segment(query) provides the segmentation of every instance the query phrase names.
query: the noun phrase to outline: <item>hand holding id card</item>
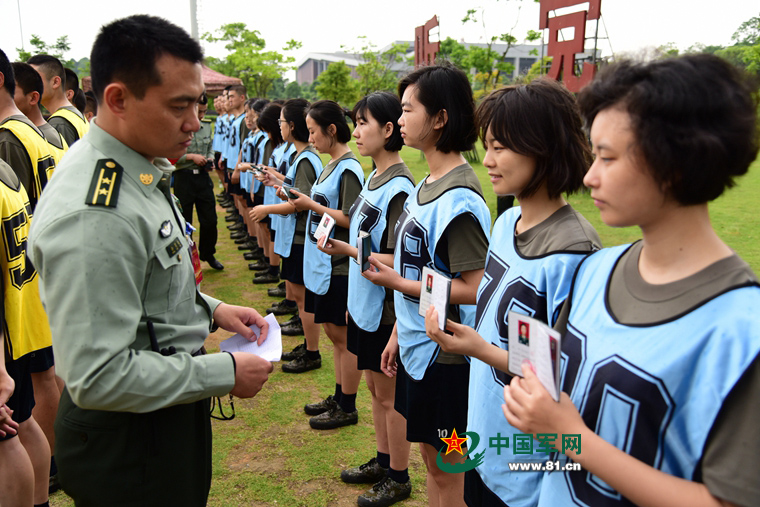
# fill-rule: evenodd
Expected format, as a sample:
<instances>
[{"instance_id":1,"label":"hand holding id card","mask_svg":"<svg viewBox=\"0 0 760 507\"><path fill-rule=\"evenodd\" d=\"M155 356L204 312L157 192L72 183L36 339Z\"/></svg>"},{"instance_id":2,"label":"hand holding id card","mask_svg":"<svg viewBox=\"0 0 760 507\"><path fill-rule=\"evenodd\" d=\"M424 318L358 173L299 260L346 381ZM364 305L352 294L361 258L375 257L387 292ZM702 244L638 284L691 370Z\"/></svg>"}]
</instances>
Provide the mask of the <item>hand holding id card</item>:
<instances>
[{"instance_id":1,"label":"hand holding id card","mask_svg":"<svg viewBox=\"0 0 760 507\"><path fill-rule=\"evenodd\" d=\"M440 330L445 330L447 311L450 299L451 282L450 278L425 266L422 271L421 290L419 301L419 315L425 317L428 309L431 305L435 307L438 312L438 326Z\"/></svg>"},{"instance_id":2,"label":"hand holding id card","mask_svg":"<svg viewBox=\"0 0 760 507\"><path fill-rule=\"evenodd\" d=\"M561 335L543 322L519 313L509 311L508 319L509 374L522 376L522 365L525 360L530 360L541 383L547 390L555 401L559 401L560 388L559 383L559 376Z\"/></svg>"},{"instance_id":3,"label":"hand holding id card","mask_svg":"<svg viewBox=\"0 0 760 507\"><path fill-rule=\"evenodd\" d=\"M327 213L325 213L322 218L314 234L317 243L319 243L322 238L326 236L329 238L329 236L335 224L335 219Z\"/></svg>"}]
</instances>

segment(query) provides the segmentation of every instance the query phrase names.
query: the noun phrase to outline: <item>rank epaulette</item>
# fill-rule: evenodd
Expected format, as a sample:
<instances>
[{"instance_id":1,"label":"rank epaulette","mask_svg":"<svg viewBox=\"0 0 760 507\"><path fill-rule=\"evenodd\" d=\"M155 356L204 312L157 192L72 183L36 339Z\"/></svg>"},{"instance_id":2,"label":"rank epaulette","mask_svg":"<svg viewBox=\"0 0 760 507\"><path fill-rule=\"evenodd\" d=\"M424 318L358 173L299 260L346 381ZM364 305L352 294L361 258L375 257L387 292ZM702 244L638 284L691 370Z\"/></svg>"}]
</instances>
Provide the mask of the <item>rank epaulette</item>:
<instances>
[{"instance_id":1,"label":"rank epaulette","mask_svg":"<svg viewBox=\"0 0 760 507\"><path fill-rule=\"evenodd\" d=\"M121 180L123 176L123 168L112 159L101 159L97 161L90 187L85 203L92 206L115 207L117 204Z\"/></svg>"}]
</instances>

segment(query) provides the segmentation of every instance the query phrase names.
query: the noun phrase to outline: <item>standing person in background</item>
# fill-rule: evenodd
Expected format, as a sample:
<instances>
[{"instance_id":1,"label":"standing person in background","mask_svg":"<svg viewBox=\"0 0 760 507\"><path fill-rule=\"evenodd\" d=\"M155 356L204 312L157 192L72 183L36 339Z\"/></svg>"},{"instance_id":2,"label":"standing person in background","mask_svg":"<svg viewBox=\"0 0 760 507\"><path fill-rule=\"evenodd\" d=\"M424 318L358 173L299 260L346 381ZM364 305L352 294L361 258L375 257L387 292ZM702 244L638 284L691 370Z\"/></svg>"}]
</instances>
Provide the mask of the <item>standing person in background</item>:
<instances>
[{"instance_id":1,"label":"standing person in background","mask_svg":"<svg viewBox=\"0 0 760 507\"><path fill-rule=\"evenodd\" d=\"M16 90L14 101L19 109L43 134L51 149L57 166L63 156L68 149L68 145L59 132L43 119L40 98L44 92L44 86L40 75L28 64L21 62L14 62L12 65L16 83Z\"/></svg>"},{"instance_id":2,"label":"standing person in background","mask_svg":"<svg viewBox=\"0 0 760 507\"><path fill-rule=\"evenodd\" d=\"M35 55L26 62L39 72L43 80L44 90L41 102L51 114L47 121L61 133L68 145L71 146L88 132L90 126L82 114L66 97L66 74L63 66L57 58L49 55Z\"/></svg>"},{"instance_id":3,"label":"standing person in background","mask_svg":"<svg viewBox=\"0 0 760 507\"><path fill-rule=\"evenodd\" d=\"M348 257L344 255L331 256L318 249L315 233L323 215L328 214L335 222L330 236L348 242L349 211L360 192L364 181L364 175L360 163L347 144L351 138L351 131L346 120L347 112L334 101L321 100L310 105L306 111L306 123L310 135L309 140L317 151L328 154L331 158L311 189L310 197L304 194L297 194L297 198L289 200L298 211L309 210L304 253L305 311L314 315L314 322L323 324L324 330L334 346L335 386L334 396L305 407L306 414L314 415L309 422L313 429L329 429L358 423L358 416L355 401L361 375L356 366L356 358L346 350L346 313L348 293Z\"/></svg>"},{"instance_id":4,"label":"standing person in background","mask_svg":"<svg viewBox=\"0 0 760 507\"><path fill-rule=\"evenodd\" d=\"M280 214L274 250L282 257L282 267L281 276L286 282L286 290L298 306L298 318L290 321L281 327L284 335L304 335L304 344L291 351L284 353L282 357L289 362L282 365L283 372L302 373L321 367L321 355L319 351L319 325L314 323L314 314L305 311L304 304L305 295L304 276L304 247L308 213L299 210L289 201L280 204L255 206L250 212L251 218L257 222L270 214ZM283 200L287 200L287 196L283 191L283 186L296 188L303 193L310 193L312 186L323 170L321 159L309 142L309 133L305 119L305 112L309 104L305 99L290 99L282 106L279 123L283 140L292 143L295 149L288 164L288 169L281 186L277 186L277 195Z\"/></svg>"},{"instance_id":5,"label":"standing person in background","mask_svg":"<svg viewBox=\"0 0 760 507\"><path fill-rule=\"evenodd\" d=\"M494 91L483 100L477 110L477 121L486 153L483 160L496 194L518 197L519 206L505 211L494 223L485 271L478 292L476 321L473 327L449 322L446 327L453 335L438 329L438 309L428 309L427 334L447 351L471 357L467 430L480 435L499 435L513 442L519 431L500 417L504 385L509 384L509 331L506 317L509 311L524 313L553 326L568 295L575 268L591 252L601 248L601 241L589 222L566 202L564 197L583 188L583 178L592 161L590 149L574 96L562 85L551 79L537 79L526 85L512 85ZM543 471L515 473L509 468L524 459L523 455L509 453L506 457L489 448L482 464L465 474L465 499L469 506L533 507L537 504ZM550 453L536 450L531 456L538 462L551 460ZM529 336L527 326L523 322L517 334L526 345Z\"/></svg>"},{"instance_id":6,"label":"standing person in background","mask_svg":"<svg viewBox=\"0 0 760 507\"><path fill-rule=\"evenodd\" d=\"M359 370L364 370L366 382L371 394L377 454L365 464L342 471L341 478L346 483L373 483L372 487L357 499L361 507L386 506L407 498L412 491L408 472L410 444L406 439L406 421L394 407L396 378L383 375L380 362L382 353L390 338L395 322L393 291L373 284L361 275L363 270L359 262L357 247L360 233L370 235L371 251L362 254L385 255L392 259L396 241L394 227L403 210L404 202L414 190L415 182L411 173L399 155L403 142L397 121L403 111L398 97L388 92L376 92L361 99L352 110L356 125L353 135L360 155L371 157L376 169L369 175L359 196L350 210L349 242L344 242L333 238L319 244L322 250L331 255L347 255L349 259L349 275L347 321L347 360L354 362ZM348 386L349 393L355 386ZM348 380L342 380L345 387Z\"/></svg>"},{"instance_id":7,"label":"standing person in background","mask_svg":"<svg viewBox=\"0 0 760 507\"><path fill-rule=\"evenodd\" d=\"M46 507L48 503L48 483L51 450L46 436L36 421L33 412L35 404L31 367L31 354L50 344L50 329L40 299L37 273L27 258L27 238L31 218L29 201L23 186L10 166L0 159L0 218L3 224L14 224L14 228L3 227L0 233L0 247L4 253L0 255L0 335L0 421L4 420L0 425L0 500L4 507ZM3 54L0 58L0 76L10 75L8 63ZM5 420L8 412L12 412L12 421Z\"/></svg>"},{"instance_id":8,"label":"standing person in background","mask_svg":"<svg viewBox=\"0 0 760 507\"><path fill-rule=\"evenodd\" d=\"M183 216L188 223L192 223L193 207L197 209L199 228L198 251L200 260L208 263L213 269L221 270L225 267L215 258L217 237L217 220L215 202L213 192L213 182L208 174L213 166L213 155L210 122L204 120L208 105L208 98L204 91L198 103L198 118L200 122L200 129L195 134L186 154L179 158L175 164L174 179L174 193L179 200L182 207Z\"/></svg>"},{"instance_id":9,"label":"standing person in background","mask_svg":"<svg viewBox=\"0 0 760 507\"><path fill-rule=\"evenodd\" d=\"M201 47L185 31L161 18L137 14L103 26L91 50L92 84L101 108L91 130L63 160L61 173L52 181L36 211L29 239L29 256L40 275L45 304L59 361L58 374L67 382L56 422L56 456L62 488L79 504L177 505L206 506L211 480L211 452L210 397L229 393L243 398L255 396L266 380L273 365L256 355L238 352L205 355L203 345L213 325L256 339L250 325L260 327L259 344L266 338L268 324L255 310L226 304L198 292L185 232L186 225L169 192L169 177L155 165L183 155L200 125L196 106L203 93Z\"/></svg>"},{"instance_id":10,"label":"standing person in background","mask_svg":"<svg viewBox=\"0 0 760 507\"><path fill-rule=\"evenodd\" d=\"M464 356L444 353L426 334L424 318L418 314L422 267L431 267L452 278L448 316L454 321L472 325L474 321L476 294L487 256L490 225L490 212L484 200L478 177L460 153L472 149L477 138L472 93L466 74L448 64L420 68L401 80L399 87L403 111L399 123L406 145L423 152L431 172L408 198L396 228L396 244L393 269L383 263L384 257L369 258L373 268L364 273L372 282L395 290L396 329L383 353L381 367L386 374L397 376L395 407L407 420L407 440L420 443L420 450L427 469L428 504L438 507L463 507L463 475L445 473L436 465L436 455L447 446L440 438L439 429L466 431L469 365ZM447 462L462 457L453 452L441 457Z\"/></svg>"}]
</instances>

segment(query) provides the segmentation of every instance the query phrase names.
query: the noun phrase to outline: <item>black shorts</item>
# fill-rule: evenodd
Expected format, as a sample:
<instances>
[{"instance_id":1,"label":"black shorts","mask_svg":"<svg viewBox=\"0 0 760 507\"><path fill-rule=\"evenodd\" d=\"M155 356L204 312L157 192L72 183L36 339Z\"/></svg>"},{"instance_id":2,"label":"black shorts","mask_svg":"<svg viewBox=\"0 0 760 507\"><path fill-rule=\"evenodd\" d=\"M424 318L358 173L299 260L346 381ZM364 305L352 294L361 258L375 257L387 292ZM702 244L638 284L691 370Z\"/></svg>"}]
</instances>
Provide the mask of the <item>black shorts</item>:
<instances>
[{"instance_id":1,"label":"black shorts","mask_svg":"<svg viewBox=\"0 0 760 507\"><path fill-rule=\"evenodd\" d=\"M10 398L6 404L13 412L12 418L15 422L22 423L30 418L35 404L34 393L31 375L31 354L27 354L17 359L10 361L6 360L6 370L15 383L14 391ZM4 437L0 437L0 441L8 440L16 436L8 434ZM4 353L1 349L0 353Z\"/></svg>"},{"instance_id":2,"label":"black shorts","mask_svg":"<svg viewBox=\"0 0 760 507\"><path fill-rule=\"evenodd\" d=\"M386 325L380 324L377 330L373 332L366 331L357 326L349 314L347 325L347 349L352 353L357 356L357 368L360 370L371 370L375 372L382 373L380 366L382 353L386 346L392 333L394 324Z\"/></svg>"},{"instance_id":3,"label":"black shorts","mask_svg":"<svg viewBox=\"0 0 760 507\"><path fill-rule=\"evenodd\" d=\"M445 434L451 437L454 427L459 435L465 432L467 419L469 374L470 367L469 363L452 365L448 364L433 363L426 372L422 380L416 381L409 378L399 358L398 365L395 400L395 409L407 419L407 440L411 442L420 442L429 444L439 451L448 445L439 438Z\"/></svg>"},{"instance_id":4,"label":"black shorts","mask_svg":"<svg viewBox=\"0 0 760 507\"><path fill-rule=\"evenodd\" d=\"M270 235L270 239L273 243L275 240L275 233L276 231L270 227L269 230ZM266 218L271 222L271 218L269 217ZM268 223L268 225L271 225L271 223Z\"/></svg>"},{"instance_id":5,"label":"black shorts","mask_svg":"<svg viewBox=\"0 0 760 507\"><path fill-rule=\"evenodd\" d=\"M341 326L346 326L346 320L345 316L347 308L348 288L348 275L338 275L330 277L330 285L327 291L324 295L319 295L314 293L307 289L306 291L304 307L305 311L314 314L314 319L315 323L329 323Z\"/></svg>"},{"instance_id":6,"label":"black shorts","mask_svg":"<svg viewBox=\"0 0 760 507\"><path fill-rule=\"evenodd\" d=\"M233 195L244 196L246 193L240 186L239 182L237 183L230 182L228 185L228 192Z\"/></svg>"},{"instance_id":7,"label":"black shorts","mask_svg":"<svg viewBox=\"0 0 760 507\"><path fill-rule=\"evenodd\" d=\"M304 285L303 272L303 266L304 244L291 244L290 256L286 257L282 257L282 267L280 275L281 279L285 280L298 285Z\"/></svg>"},{"instance_id":8,"label":"black shorts","mask_svg":"<svg viewBox=\"0 0 760 507\"><path fill-rule=\"evenodd\" d=\"M250 208L254 207L256 205L254 201L251 197L249 192L245 192L247 191L241 189L244 197L245 201L247 207Z\"/></svg>"},{"instance_id":9,"label":"black shorts","mask_svg":"<svg viewBox=\"0 0 760 507\"><path fill-rule=\"evenodd\" d=\"M470 470L465 473L464 497L465 503L470 507L510 507L502 500L485 485L477 470Z\"/></svg>"},{"instance_id":10,"label":"black shorts","mask_svg":"<svg viewBox=\"0 0 760 507\"><path fill-rule=\"evenodd\" d=\"M30 359L30 365L31 373L40 373L48 370L54 366L54 359L52 346L29 353Z\"/></svg>"},{"instance_id":11,"label":"black shorts","mask_svg":"<svg viewBox=\"0 0 760 507\"><path fill-rule=\"evenodd\" d=\"M252 201L254 206L263 205L264 203L263 192L260 196L258 193L253 195Z\"/></svg>"},{"instance_id":12,"label":"black shorts","mask_svg":"<svg viewBox=\"0 0 760 507\"><path fill-rule=\"evenodd\" d=\"M267 230L269 230L270 222L271 224L271 219L269 215L268 215L258 223L265 225L263 226L266 226Z\"/></svg>"}]
</instances>

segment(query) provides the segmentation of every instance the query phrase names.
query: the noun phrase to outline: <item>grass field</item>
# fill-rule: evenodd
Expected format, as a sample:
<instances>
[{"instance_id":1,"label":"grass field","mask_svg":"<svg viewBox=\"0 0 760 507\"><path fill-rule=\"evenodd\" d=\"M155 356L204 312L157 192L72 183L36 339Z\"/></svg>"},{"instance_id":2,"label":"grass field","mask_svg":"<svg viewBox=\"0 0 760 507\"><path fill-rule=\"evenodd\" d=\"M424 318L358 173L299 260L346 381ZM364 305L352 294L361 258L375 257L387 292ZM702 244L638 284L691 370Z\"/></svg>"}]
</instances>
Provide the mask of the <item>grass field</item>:
<instances>
[{"instance_id":1,"label":"grass field","mask_svg":"<svg viewBox=\"0 0 760 507\"><path fill-rule=\"evenodd\" d=\"M358 465L374 455L375 447L368 392L362 381L357 402L360 418L359 425L336 430L322 431L311 430L302 408L305 403L316 401L331 393L334 387L331 346L323 333L322 344L323 368L301 375L282 374L278 363L263 390L252 400L235 400L237 416L233 421L213 421L214 431L213 479L209 506L356 506L356 497L366 488L342 483L338 476L341 468ZM739 180L739 184L710 206L713 225L723 239L758 272L760 268L759 234L760 226L757 203L760 198L760 161L756 161L748 175ZM223 210L218 208L220 232L217 257L226 267L221 273L205 268L202 290L229 303L250 306L262 311L276 300L266 296L267 286L255 286L250 282L253 275L227 233ZM597 229L606 247L636 240L641 235L636 228L613 229L603 225L588 195L582 194L569 198L572 205L586 216ZM424 481L424 468L417 450L413 448L410 469L413 485L412 497L400 505L417 507L427 504ZM426 166L419 152L405 147L402 156L418 180L425 176ZM496 199L482 164L473 164L482 182L488 204L495 217ZM210 336L207 345L210 350L217 350L219 341L229 336L228 332L218 331ZM62 492L51 497L51 505L56 507L74 505ZM299 343L301 338L284 337L284 348L288 350ZM371 160L361 159L366 173L370 172Z\"/></svg>"}]
</instances>

